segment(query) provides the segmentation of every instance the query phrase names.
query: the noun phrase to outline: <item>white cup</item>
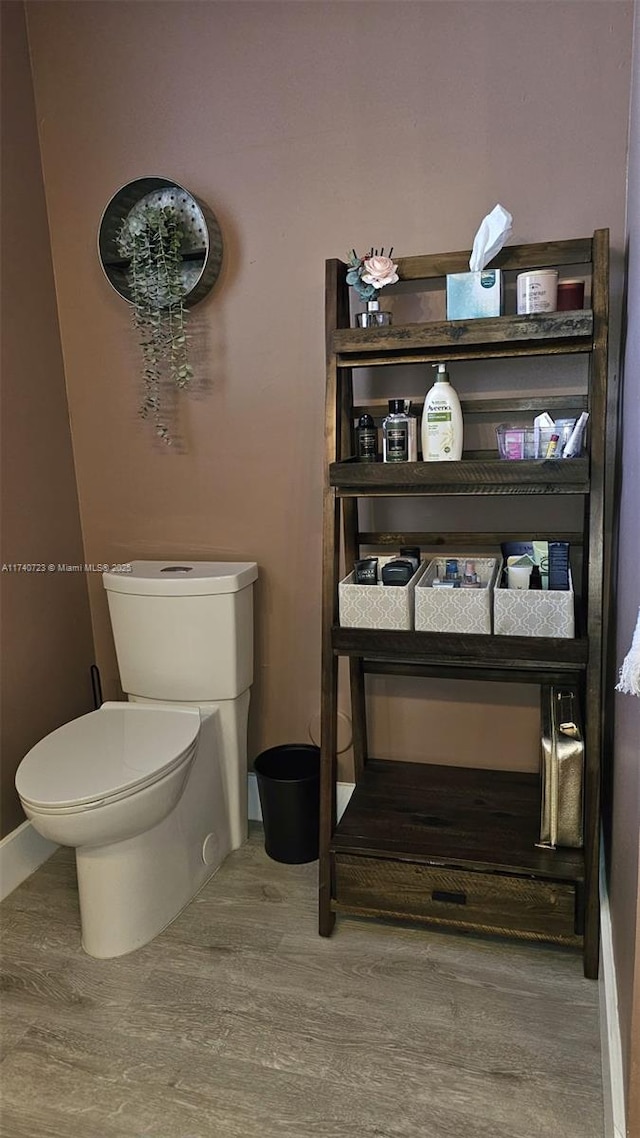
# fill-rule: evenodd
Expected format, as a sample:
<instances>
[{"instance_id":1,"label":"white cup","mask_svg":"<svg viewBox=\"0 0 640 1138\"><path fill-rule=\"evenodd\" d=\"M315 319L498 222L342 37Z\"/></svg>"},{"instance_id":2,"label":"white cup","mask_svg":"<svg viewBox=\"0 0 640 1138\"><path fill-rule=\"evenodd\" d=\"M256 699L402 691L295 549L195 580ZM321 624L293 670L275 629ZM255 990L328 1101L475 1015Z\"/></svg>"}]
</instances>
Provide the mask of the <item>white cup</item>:
<instances>
[{"instance_id":1,"label":"white cup","mask_svg":"<svg viewBox=\"0 0 640 1138\"><path fill-rule=\"evenodd\" d=\"M512 566L507 566L508 589L527 590L529 589L531 573L531 566Z\"/></svg>"},{"instance_id":2,"label":"white cup","mask_svg":"<svg viewBox=\"0 0 640 1138\"><path fill-rule=\"evenodd\" d=\"M557 299L558 270L543 269L519 274L517 278L517 314L530 314L556 311Z\"/></svg>"}]
</instances>

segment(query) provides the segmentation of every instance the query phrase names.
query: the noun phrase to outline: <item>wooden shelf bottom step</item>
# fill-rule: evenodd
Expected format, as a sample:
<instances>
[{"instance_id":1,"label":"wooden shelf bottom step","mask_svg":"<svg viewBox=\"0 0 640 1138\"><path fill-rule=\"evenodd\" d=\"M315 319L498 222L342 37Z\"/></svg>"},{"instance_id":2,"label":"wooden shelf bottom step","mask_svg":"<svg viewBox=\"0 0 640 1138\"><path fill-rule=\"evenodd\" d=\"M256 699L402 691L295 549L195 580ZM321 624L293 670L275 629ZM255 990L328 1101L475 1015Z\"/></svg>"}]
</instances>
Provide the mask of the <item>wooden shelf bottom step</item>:
<instances>
[{"instance_id":1,"label":"wooden shelf bottom step","mask_svg":"<svg viewBox=\"0 0 640 1138\"><path fill-rule=\"evenodd\" d=\"M539 881L524 878L433 868L418 864L382 859L336 855L334 860L335 900L332 907L334 911L431 923L459 930L528 939L578 947L583 939L576 931L578 906L575 887L564 883Z\"/></svg>"},{"instance_id":2,"label":"wooden shelf bottom step","mask_svg":"<svg viewBox=\"0 0 640 1138\"><path fill-rule=\"evenodd\" d=\"M581 850L540 850L535 847L539 812L539 787L536 775L370 760L338 827L331 845L333 892L332 908L337 912L424 922L465 931L474 931L573 946L582 945L583 905L583 855Z\"/></svg>"}]
</instances>

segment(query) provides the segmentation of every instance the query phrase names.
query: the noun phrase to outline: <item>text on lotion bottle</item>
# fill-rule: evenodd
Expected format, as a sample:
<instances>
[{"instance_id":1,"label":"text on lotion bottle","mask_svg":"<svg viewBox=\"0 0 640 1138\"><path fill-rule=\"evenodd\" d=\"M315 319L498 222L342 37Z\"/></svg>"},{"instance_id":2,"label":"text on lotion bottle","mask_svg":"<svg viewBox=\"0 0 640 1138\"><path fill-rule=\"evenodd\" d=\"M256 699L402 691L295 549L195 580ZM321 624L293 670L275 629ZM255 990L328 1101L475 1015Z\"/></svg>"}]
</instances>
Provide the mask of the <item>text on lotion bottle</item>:
<instances>
[{"instance_id":1,"label":"text on lotion bottle","mask_svg":"<svg viewBox=\"0 0 640 1138\"><path fill-rule=\"evenodd\" d=\"M463 421L459 398L452 386L444 364L432 365L437 368L436 381L425 397L421 431L423 461L458 461L462 458L463 436Z\"/></svg>"}]
</instances>

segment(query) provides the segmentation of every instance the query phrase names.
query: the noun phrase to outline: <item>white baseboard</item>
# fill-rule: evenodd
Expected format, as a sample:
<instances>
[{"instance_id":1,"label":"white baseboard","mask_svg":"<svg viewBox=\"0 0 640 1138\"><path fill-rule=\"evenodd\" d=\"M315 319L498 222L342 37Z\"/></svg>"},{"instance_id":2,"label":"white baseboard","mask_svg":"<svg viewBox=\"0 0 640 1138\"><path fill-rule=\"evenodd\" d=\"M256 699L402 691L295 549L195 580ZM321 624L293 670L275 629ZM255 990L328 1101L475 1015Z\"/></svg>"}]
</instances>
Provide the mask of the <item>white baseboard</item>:
<instances>
[{"instance_id":1,"label":"white baseboard","mask_svg":"<svg viewBox=\"0 0 640 1138\"><path fill-rule=\"evenodd\" d=\"M624 1086L615 961L613 950L611 919L604 863L603 843L601 841L600 875L600 928L601 936L599 985L600 993L600 1024L604 1104L605 1138L625 1138L626 1132Z\"/></svg>"},{"instance_id":2,"label":"white baseboard","mask_svg":"<svg viewBox=\"0 0 640 1138\"><path fill-rule=\"evenodd\" d=\"M255 821L262 822L262 817L261 808L258 791L257 778L254 772L250 772L248 776L248 817L250 821Z\"/></svg>"},{"instance_id":3,"label":"white baseboard","mask_svg":"<svg viewBox=\"0 0 640 1138\"><path fill-rule=\"evenodd\" d=\"M262 821L262 815L258 792L256 776L254 772L249 772L248 797L248 816L251 821ZM341 782L337 784L337 815L338 819L341 817L351 796L355 787L355 783L345 783Z\"/></svg>"},{"instance_id":4,"label":"white baseboard","mask_svg":"<svg viewBox=\"0 0 640 1138\"><path fill-rule=\"evenodd\" d=\"M53 843L44 838L37 832L29 821L26 821L0 841L0 900L4 900L10 893L44 863L58 847Z\"/></svg>"}]
</instances>

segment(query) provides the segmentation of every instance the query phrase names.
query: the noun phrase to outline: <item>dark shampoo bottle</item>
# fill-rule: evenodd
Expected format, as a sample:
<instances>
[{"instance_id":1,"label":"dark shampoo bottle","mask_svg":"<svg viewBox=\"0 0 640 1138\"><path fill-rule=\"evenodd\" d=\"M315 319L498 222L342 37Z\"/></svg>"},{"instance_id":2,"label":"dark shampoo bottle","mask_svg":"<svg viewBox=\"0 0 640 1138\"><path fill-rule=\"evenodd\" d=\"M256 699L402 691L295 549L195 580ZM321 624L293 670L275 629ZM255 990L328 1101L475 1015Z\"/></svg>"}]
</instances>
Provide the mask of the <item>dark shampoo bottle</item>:
<instances>
[{"instance_id":1,"label":"dark shampoo bottle","mask_svg":"<svg viewBox=\"0 0 640 1138\"><path fill-rule=\"evenodd\" d=\"M368 414L364 414L360 416L356 430L356 450L358 461L363 462L376 462L378 457L378 436L376 427L373 418Z\"/></svg>"}]
</instances>

